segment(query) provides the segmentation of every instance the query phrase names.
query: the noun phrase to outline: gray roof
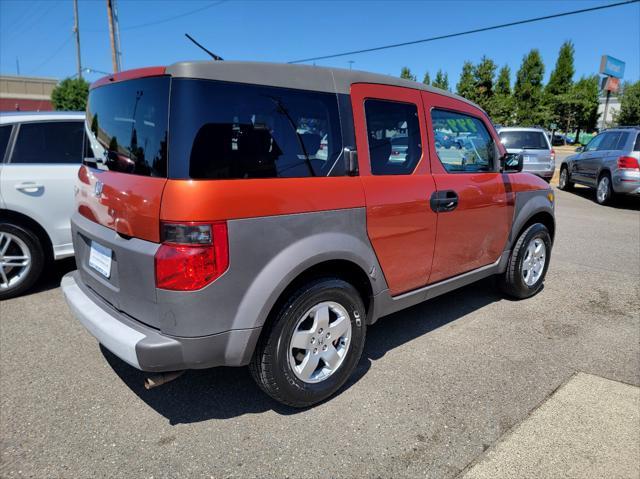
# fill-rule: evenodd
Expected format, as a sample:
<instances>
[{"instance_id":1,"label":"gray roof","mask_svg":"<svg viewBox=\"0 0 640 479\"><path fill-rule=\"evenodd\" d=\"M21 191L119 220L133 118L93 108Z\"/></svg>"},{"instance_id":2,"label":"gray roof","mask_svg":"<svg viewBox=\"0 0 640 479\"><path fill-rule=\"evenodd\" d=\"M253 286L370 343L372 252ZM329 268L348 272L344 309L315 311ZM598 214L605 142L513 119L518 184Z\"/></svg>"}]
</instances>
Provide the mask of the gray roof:
<instances>
[{"instance_id":1,"label":"gray roof","mask_svg":"<svg viewBox=\"0 0 640 479\"><path fill-rule=\"evenodd\" d=\"M166 72L174 77L195 78L273 86L297 89L346 94L350 93L351 85L355 83L368 83L398 86L426 91L458 99L477 107L477 105L453 93L412 81L391 76L353 70L305 65L258 62L223 61L192 61L176 63L167 67Z\"/></svg>"}]
</instances>

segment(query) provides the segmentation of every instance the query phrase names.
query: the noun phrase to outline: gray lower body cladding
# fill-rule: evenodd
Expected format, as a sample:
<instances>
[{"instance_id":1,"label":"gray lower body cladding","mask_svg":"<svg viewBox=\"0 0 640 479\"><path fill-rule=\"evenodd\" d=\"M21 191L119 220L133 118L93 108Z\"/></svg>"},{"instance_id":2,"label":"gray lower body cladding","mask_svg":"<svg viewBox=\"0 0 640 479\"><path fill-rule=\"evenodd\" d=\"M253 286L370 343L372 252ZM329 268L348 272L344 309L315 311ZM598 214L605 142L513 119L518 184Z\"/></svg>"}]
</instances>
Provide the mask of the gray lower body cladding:
<instances>
[{"instance_id":1,"label":"gray lower body cladding","mask_svg":"<svg viewBox=\"0 0 640 479\"><path fill-rule=\"evenodd\" d=\"M230 268L210 285L197 291L181 292L164 290L155 288L154 256L159 245L148 241L122 238L112 230L76 214L72 218L73 237L78 253L78 271L66 276L62 286L67 301L75 315L102 344L131 365L147 371L164 371L186 368L199 368L222 365L239 366L249 361L262 327L278 298L297 276L314 266L327 261L341 260L351 262L367 273L375 271L369 278L373 297L388 288L366 233L366 210L362 208L348 209L228 221ZM89 266L89 253L93 240L112 250L112 273L107 279Z\"/></svg>"}]
</instances>

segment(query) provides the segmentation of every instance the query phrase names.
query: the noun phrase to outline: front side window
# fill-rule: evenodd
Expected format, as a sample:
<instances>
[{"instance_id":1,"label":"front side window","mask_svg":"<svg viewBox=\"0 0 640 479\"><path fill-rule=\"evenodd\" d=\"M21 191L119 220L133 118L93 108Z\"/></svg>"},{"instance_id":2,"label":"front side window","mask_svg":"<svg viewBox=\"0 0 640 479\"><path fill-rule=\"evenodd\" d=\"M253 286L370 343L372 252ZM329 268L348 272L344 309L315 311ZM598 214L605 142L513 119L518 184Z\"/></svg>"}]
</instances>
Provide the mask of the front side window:
<instances>
[{"instance_id":1,"label":"front side window","mask_svg":"<svg viewBox=\"0 0 640 479\"><path fill-rule=\"evenodd\" d=\"M0 127L0 163L2 162L8 145L12 129L12 125L5 125Z\"/></svg>"},{"instance_id":2,"label":"front side window","mask_svg":"<svg viewBox=\"0 0 640 479\"><path fill-rule=\"evenodd\" d=\"M586 152L595 151L600 148L599 147L599 146L603 139L604 135L605 134L600 134L591 139L587 145L584 150Z\"/></svg>"},{"instance_id":3,"label":"front side window","mask_svg":"<svg viewBox=\"0 0 640 479\"><path fill-rule=\"evenodd\" d=\"M11 159L11 163L26 164L80 164L82 160L84 133L84 126L82 121L49 121L51 122L25 123L20 125L15 145Z\"/></svg>"},{"instance_id":4,"label":"front side window","mask_svg":"<svg viewBox=\"0 0 640 479\"><path fill-rule=\"evenodd\" d=\"M174 79L172 84L171 107L170 177L175 178L212 179L235 179L331 176L344 174L344 168L338 160L342 150L342 140L336 94L273 87L204 80Z\"/></svg>"},{"instance_id":5,"label":"front side window","mask_svg":"<svg viewBox=\"0 0 640 479\"><path fill-rule=\"evenodd\" d=\"M523 130L519 131L515 130L508 130L499 132L500 140L507 149L516 149L520 150L524 149L545 150L550 149L548 145L547 139L544 133L540 131L531 131Z\"/></svg>"},{"instance_id":6,"label":"front side window","mask_svg":"<svg viewBox=\"0 0 640 479\"><path fill-rule=\"evenodd\" d=\"M422 155L422 149L417 107L413 104L373 99L367 99L364 104L365 111L371 172L374 175L407 175L413 172Z\"/></svg>"},{"instance_id":7,"label":"front side window","mask_svg":"<svg viewBox=\"0 0 640 479\"><path fill-rule=\"evenodd\" d=\"M437 155L448 172L485 172L494 171L493 160L494 142L485 125L480 119L461 113L435 109L431 112ZM449 142L439 140L445 137L450 138Z\"/></svg>"}]
</instances>

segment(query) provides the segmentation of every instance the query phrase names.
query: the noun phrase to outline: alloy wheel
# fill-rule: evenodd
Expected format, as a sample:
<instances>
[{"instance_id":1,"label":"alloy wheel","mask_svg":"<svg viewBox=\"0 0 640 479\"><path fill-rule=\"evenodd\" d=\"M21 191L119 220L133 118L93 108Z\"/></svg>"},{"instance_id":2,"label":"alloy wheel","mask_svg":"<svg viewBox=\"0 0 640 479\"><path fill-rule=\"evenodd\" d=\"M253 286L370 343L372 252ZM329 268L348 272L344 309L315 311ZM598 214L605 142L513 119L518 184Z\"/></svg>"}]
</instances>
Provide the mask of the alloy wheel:
<instances>
[{"instance_id":1,"label":"alloy wheel","mask_svg":"<svg viewBox=\"0 0 640 479\"><path fill-rule=\"evenodd\" d=\"M343 306L335 302L323 302L314 306L303 315L295 326L288 350L289 363L296 377L306 383L318 383L324 381L336 371L342 365L349 349L352 331L352 327L349 314Z\"/></svg>"},{"instance_id":2,"label":"alloy wheel","mask_svg":"<svg viewBox=\"0 0 640 479\"><path fill-rule=\"evenodd\" d=\"M527 247L527 249L522 263L521 272L523 280L527 286L534 286L540 279L544 270L546 259L546 247L544 241L538 237L532 239Z\"/></svg>"},{"instance_id":3,"label":"alloy wheel","mask_svg":"<svg viewBox=\"0 0 640 479\"><path fill-rule=\"evenodd\" d=\"M5 232L0 232L0 289L6 290L15 287L23 281L27 276L31 267L31 254L25 242L15 235Z\"/></svg>"},{"instance_id":4,"label":"alloy wheel","mask_svg":"<svg viewBox=\"0 0 640 479\"><path fill-rule=\"evenodd\" d=\"M603 203L607 201L610 191L610 181L608 176L603 176L598 183L597 190L597 199L599 203Z\"/></svg>"}]
</instances>

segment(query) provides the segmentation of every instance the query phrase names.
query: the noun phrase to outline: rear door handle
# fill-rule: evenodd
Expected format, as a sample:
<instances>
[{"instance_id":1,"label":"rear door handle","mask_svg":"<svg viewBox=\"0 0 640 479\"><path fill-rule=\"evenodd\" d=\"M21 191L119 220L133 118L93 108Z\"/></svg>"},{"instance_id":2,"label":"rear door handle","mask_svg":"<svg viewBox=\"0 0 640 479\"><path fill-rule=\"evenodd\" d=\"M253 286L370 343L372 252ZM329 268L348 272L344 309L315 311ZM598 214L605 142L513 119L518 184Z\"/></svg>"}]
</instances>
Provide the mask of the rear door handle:
<instances>
[{"instance_id":1,"label":"rear door handle","mask_svg":"<svg viewBox=\"0 0 640 479\"><path fill-rule=\"evenodd\" d=\"M15 185L15 189L21 191L22 191L29 193L33 193L45 187L43 185L38 183L32 182L23 182Z\"/></svg>"},{"instance_id":2,"label":"rear door handle","mask_svg":"<svg viewBox=\"0 0 640 479\"><path fill-rule=\"evenodd\" d=\"M442 191L437 191L433 193L430 199L430 205L433 211L438 212L449 212L454 210L457 208L459 200L458 196L456 192L452 190L446 190Z\"/></svg>"}]
</instances>

